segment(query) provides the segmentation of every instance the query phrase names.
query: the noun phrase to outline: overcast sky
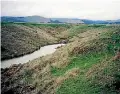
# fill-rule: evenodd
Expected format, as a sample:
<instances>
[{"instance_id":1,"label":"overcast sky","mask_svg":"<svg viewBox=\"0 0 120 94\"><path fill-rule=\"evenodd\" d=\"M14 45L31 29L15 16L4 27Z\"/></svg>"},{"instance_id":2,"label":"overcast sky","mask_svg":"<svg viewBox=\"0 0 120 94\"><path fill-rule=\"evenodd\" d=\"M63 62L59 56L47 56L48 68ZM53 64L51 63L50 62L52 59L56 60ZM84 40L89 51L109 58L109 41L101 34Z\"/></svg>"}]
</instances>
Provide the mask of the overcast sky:
<instances>
[{"instance_id":1,"label":"overcast sky","mask_svg":"<svg viewBox=\"0 0 120 94\"><path fill-rule=\"evenodd\" d=\"M103 20L107 20L120 19L120 0L2 0L1 3L2 1L1 11L1 15L4 16L28 16L37 15L47 17L52 17L73 18L88 19Z\"/></svg>"}]
</instances>

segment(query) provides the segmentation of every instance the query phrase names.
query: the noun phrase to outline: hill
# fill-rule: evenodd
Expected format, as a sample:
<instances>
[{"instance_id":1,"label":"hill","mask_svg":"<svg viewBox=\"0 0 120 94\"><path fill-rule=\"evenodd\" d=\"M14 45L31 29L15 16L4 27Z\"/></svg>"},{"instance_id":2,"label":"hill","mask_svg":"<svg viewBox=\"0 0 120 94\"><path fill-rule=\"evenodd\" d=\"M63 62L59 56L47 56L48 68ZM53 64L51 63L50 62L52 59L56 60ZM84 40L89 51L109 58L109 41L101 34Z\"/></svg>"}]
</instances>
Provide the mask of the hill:
<instances>
[{"instance_id":1,"label":"hill","mask_svg":"<svg viewBox=\"0 0 120 94\"><path fill-rule=\"evenodd\" d=\"M86 24L120 24L120 20L94 20L84 19L80 19Z\"/></svg>"},{"instance_id":2,"label":"hill","mask_svg":"<svg viewBox=\"0 0 120 94\"><path fill-rule=\"evenodd\" d=\"M84 22L83 21L79 19L69 18L51 18L52 21L58 21L62 23L72 23L76 24L76 23L80 24L84 24Z\"/></svg>"},{"instance_id":3,"label":"hill","mask_svg":"<svg viewBox=\"0 0 120 94\"><path fill-rule=\"evenodd\" d=\"M32 16L20 17L16 17L6 16L4 17L5 16L1 17L1 21L4 22L25 22L38 23L46 23L50 22L50 19L49 18L45 18L40 16Z\"/></svg>"},{"instance_id":4,"label":"hill","mask_svg":"<svg viewBox=\"0 0 120 94\"><path fill-rule=\"evenodd\" d=\"M19 17L13 17L9 16L7 17L3 16L2 18L1 16L1 21L4 22L24 22L37 23L74 23L72 24L78 23L83 24L84 22L79 19L65 18L47 18L39 16L33 16Z\"/></svg>"},{"instance_id":5,"label":"hill","mask_svg":"<svg viewBox=\"0 0 120 94\"><path fill-rule=\"evenodd\" d=\"M54 25L56 24L50 25L49 24L47 25L41 24L37 26L37 24L20 23L2 23L1 26L1 51L2 49L1 54L1 59L4 60L2 59L7 59L11 58L16 57L27 54L28 53L30 53L38 49L42 46L52 44L59 43L60 39L61 41L60 37L57 37L56 34L60 32L65 32L63 31L69 28L69 25L62 25L64 24L58 25Z\"/></svg>"}]
</instances>

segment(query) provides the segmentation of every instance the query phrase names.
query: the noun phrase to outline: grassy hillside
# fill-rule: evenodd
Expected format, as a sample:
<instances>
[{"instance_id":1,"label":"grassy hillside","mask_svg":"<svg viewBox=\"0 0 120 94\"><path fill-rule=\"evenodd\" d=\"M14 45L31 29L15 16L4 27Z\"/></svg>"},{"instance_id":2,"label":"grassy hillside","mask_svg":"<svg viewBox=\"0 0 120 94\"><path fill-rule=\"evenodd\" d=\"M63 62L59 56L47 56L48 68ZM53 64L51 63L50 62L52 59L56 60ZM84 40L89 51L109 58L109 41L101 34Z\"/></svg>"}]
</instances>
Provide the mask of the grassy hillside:
<instances>
[{"instance_id":1,"label":"grassy hillside","mask_svg":"<svg viewBox=\"0 0 120 94\"><path fill-rule=\"evenodd\" d=\"M65 45L57 49L55 53L34 60L22 65L18 65L7 68L2 70L2 92L3 94L8 93L12 93L14 92L20 94L20 93L25 94L119 94L120 92L120 85L119 87L120 81L120 27L118 26L93 25L74 25L76 26L71 26L71 27L58 34L54 33L55 34L55 38L59 39L63 38L68 40L69 42ZM47 27L43 29L45 30L46 29L47 31ZM36 26L40 29L41 27ZM64 35L66 36L61 36Z\"/></svg>"},{"instance_id":2,"label":"grassy hillside","mask_svg":"<svg viewBox=\"0 0 120 94\"><path fill-rule=\"evenodd\" d=\"M40 24L24 23L2 23L1 26L1 40L2 46L1 44L2 51L1 55L2 54L1 58L4 59L12 58L15 57L20 56L25 54L30 53L38 49L42 46L52 44L59 43L59 41L62 40L58 37L56 37L56 33L58 35L57 33L62 32L67 29L71 27L69 25L65 25L61 24L62 25L52 24L54 25L50 24Z\"/></svg>"},{"instance_id":3,"label":"grassy hillside","mask_svg":"<svg viewBox=\"0 0 120 94\"><path fill-rule=\"evenodd\" d=\"M56 76L63 77L65 77L64 80L64 81L61 85L57 90L57 94L97 94L116 94L120 93L119 89L120 89L119 85L120 83L120 74L119 76L120 68L120 63L119 65L120 59L120 29L118 29L115 31L109 30L108 32L100 34L99 38L94 40L90 41L90 44L92 47L84 53L81 53L81 52L76 55L76 54L71 56L70 64L69 64L64 68L61 69L57 68L53 68L52 70L52 74ZM78 70L76 71L71 71L76 68ZM67 75L71 76L66 78L66 74ZM80 50L78 49L77 49L78 51ZM83 51L85 51L84 49ZM79 73L78 71L79 69Z\"/></svg>"}]
</instances>

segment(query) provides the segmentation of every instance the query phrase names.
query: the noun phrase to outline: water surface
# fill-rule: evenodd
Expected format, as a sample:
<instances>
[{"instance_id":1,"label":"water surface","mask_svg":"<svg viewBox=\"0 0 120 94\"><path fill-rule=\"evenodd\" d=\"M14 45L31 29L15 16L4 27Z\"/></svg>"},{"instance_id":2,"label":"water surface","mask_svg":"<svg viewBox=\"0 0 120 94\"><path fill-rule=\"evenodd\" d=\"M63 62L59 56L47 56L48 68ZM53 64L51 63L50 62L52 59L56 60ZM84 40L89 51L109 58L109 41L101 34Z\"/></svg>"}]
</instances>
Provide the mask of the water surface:
<instances>
[{"instance_id":1,"label":"water surface","mask_svg":"<svg viewBox=\"0 0 120 94\"><path fill-rule=\"evenodd\" d=\"M55 45L50 45L42 47L38 50L30 54L29 54L19 57L7 60L1 61L1 68L4 68L9 67L14 64L20 64L18 63L24 64L22 63L27 63L27 62L37 58L40 57L50 54L54 53L57 47L64 45L65 44L53 44Z\"/></svg>"}]
</instances>

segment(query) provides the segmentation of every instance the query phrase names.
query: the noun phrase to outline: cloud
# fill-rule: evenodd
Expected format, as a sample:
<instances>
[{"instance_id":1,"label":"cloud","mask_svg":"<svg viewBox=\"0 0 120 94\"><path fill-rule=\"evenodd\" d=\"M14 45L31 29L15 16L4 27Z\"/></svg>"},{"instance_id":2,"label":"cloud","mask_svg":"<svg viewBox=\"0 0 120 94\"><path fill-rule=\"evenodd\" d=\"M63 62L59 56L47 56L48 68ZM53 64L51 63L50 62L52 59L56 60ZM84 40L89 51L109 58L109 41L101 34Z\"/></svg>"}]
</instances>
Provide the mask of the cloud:
<instances>
[{"instance_id":1,"label":"cloud","mask_svg":"<svg viewBox=\"0 0 120 94\"><path fill-rule=\"evenodd\" d=\"M77 18L94 19L119 19L120 17L120 12L119 14L120 6L120 0L4 0L0 1L2 2L1 12L2 16L25 16L38 15L46 17L68 17L73 18L71 17Z\"/></svg>"}]
</instances>

